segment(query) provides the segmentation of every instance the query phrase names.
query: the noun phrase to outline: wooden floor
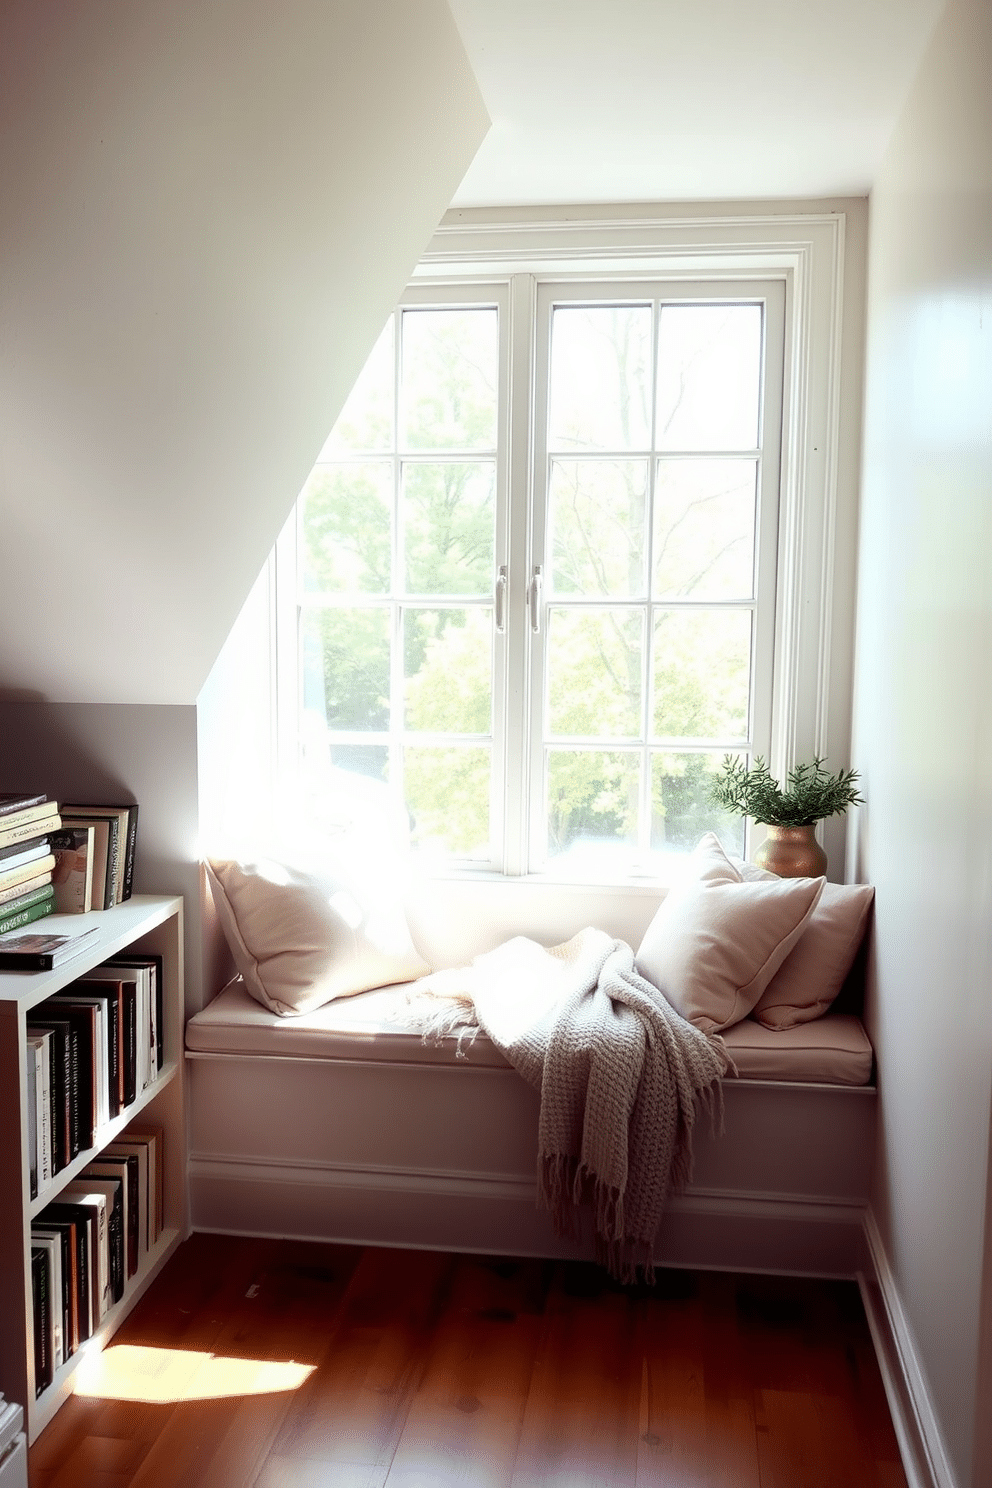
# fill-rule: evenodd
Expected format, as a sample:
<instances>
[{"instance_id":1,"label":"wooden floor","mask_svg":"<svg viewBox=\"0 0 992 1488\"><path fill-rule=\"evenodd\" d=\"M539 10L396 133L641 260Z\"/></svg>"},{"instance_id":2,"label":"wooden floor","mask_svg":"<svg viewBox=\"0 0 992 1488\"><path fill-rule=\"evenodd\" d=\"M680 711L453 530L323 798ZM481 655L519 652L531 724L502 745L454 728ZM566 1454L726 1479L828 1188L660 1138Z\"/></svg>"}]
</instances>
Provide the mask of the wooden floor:
<instances>
[{"instance_id":1,"label":"wooden floor","mask_svg":"<svg viewBox=\"0 0 992 1488\"><path fill-rule=\"evenodd\" d=\"M424 1488L457 1484L483 1488L566 1485L570 1488L718 1488L906 1488L861 1302L853 1284L663 1271L655 1288L620 1289L593 1266L195 1235L175 1256L84 1383L94 1394L70 1399L30 1452L30 1488Z\"/></svg>"}]
</instances>

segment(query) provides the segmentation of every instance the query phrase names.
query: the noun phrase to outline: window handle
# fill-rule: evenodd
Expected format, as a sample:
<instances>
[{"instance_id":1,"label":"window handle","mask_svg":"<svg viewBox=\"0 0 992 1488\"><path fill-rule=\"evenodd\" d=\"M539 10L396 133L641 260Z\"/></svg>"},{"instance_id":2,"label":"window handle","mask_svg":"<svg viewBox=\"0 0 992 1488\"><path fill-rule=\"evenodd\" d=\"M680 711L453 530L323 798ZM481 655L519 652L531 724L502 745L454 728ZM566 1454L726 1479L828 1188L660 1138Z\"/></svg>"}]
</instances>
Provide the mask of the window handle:
<instances>
[{"instance_id":1,"label":"window handle","mask_svg":"<svg viewBox=\"0 0 992 1488\"><path fill-rule=\"evenodd\" d=\"M528 593L528 601L530 612L530 621L532 632L536 634L540 632L540 604L543 576L543 565L535 565L532 571L532 576Z\"/></svg>"},{"instance_id":2,"label":"window handle","mask_svg":"<svg viewBox=\"0 0 992 1488\"><path fill-rule=\"evenodd\" d=\"M503 564L498 567L495 588L495 626L496 632L502 634L505 630L505 606L507 583L507 565Z\"/></svg>"}]
</instances>

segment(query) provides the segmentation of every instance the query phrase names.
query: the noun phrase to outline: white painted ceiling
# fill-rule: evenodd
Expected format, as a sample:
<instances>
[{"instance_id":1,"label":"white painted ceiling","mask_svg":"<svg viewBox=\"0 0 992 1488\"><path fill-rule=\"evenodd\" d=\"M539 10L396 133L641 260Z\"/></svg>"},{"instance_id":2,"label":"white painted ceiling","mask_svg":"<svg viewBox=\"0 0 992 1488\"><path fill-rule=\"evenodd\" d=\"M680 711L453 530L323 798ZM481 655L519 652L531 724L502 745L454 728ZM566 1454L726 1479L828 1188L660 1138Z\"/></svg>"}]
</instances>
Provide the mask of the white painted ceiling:
<instances>
[{"instance_id":1,"label":"white painted ceiling","mask_svg":"<svg viewBox=\"0 0 992 1488\"><path fill-rule=\"evenodd\" d=\"M754 199L865 194L870 185L945 0L450 0L450 5L494 125L454 199L454 206L620 201Z\"/></svg>"}]
</instances>

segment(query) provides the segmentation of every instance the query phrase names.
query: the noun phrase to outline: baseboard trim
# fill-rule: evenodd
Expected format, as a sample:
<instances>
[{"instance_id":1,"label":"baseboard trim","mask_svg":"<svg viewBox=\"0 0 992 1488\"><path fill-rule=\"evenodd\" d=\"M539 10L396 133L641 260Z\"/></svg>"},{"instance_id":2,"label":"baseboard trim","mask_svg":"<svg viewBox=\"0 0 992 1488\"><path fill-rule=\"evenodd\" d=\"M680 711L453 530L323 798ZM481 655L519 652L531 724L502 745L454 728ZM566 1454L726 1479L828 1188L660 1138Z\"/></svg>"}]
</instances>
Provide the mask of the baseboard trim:
<instances>
[{"instance_id":1,"label":"baseboard trim","mask_svg":"<svg viewBox=\"0 0 992 1488\"><path fill-rule=\"evenodd\" d=\"M873 1213L868 1209L863 1215L864 1265L857 1277L909 1486L913 1488L959 1488L948 1458L941 1432L931 1404L924 1373Z\"/></svg>"},{"instance_id":2,"label":"baseboard trim","mask_svg":"<svg viewBox=\"0 0 992 1488\"><path fill-rule=\"evenodd\" d=\"M201 1155L192 1157L189 1169L192 1227L215 1232L308 1238L342 1243L431 1248L512 1255L593 1257L591 1234L575 1245L554 1234L549 1215L537 1208L535 1181L515 1175L361 1167ZM656 1248L656 1263L665 1266L853 1278L858 1271L862 1245L862 1207L833 1201L798 1201L790 1197L705 1190L670 1200Z\"/></svg>"}]
</instances>

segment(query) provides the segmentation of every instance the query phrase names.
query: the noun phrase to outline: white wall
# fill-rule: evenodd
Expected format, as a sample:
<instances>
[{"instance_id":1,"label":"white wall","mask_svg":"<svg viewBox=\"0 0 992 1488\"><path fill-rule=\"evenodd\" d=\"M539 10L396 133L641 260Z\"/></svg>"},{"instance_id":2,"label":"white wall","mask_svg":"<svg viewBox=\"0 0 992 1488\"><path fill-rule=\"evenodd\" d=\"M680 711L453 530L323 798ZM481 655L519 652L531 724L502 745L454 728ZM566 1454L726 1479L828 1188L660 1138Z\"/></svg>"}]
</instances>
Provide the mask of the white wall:
<instances>
[{"instance_id":1,"label":"white wall","mask_svg":"<svg viewBox=\"0 0 992 1488\"><path fill-rule=\"evenodd\" d=\"M932 1403L953 1479L962 1488L987 1488L992 1479L992 1251L986 1228L992 1083L992 205L992 9L985 0L950 0L902 116L872 196L869 273L869 334L854 751L869 802L859 821L858 874L877 886L875 950L869 1021L878 1053L882 1119L873 1207L891 1277Z\"/></svg>"},{"instance_id":2,"label":"white wall","mask_svg":"<svg viewBox=\"0 0 992 1488\"><path fill-rule=\"evenodd\" d=\"M0 688L59 701L193 703L340 406L489 124L445 0L86 0L5 0L0 12L0 385L4 414L0 467L3 549L0 559Z\"/></svg>"}]
</instances>

